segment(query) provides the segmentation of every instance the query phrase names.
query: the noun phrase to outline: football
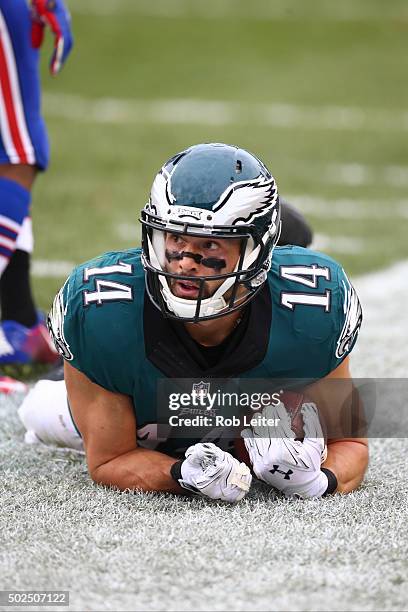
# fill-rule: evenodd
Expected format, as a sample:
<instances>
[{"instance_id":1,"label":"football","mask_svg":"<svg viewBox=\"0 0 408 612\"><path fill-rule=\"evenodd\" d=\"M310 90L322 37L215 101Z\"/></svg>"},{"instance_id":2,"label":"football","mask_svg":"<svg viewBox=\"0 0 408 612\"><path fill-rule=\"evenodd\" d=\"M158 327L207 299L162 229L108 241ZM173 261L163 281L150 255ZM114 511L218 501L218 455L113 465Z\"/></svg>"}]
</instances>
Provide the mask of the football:
<instances>
[{"instance_id":1,"label":"football","mask_svg":"<svg viewBox=\"0 0 408 612\"><path fill-rule=\"evenodd\" d=\"M303 422L303 416L301 412L302 405L307 400L304 394L291 391L286 391L280 395L281 400L291 418L291 427L297 439L302 441L304 437ZM249 466L251 465L244 441L241 437L236 437L234 444L236 457L245 463Z\"/></svg>"},{"instance_id":2,"label":"football","mask_svg":"<svg viewBox=\"0 0 408 612\"><path fill-rule=\"evenodd\" d=\"M303 416L301 412L302 405L307 400L303 394L290 391L285 391L281 396L281 400L290 416L291 420L291 427L294 432L297 439L303 440L304 436L304 432L303 427L304 423L303 420Z\"/></svg>"}]
</instances>

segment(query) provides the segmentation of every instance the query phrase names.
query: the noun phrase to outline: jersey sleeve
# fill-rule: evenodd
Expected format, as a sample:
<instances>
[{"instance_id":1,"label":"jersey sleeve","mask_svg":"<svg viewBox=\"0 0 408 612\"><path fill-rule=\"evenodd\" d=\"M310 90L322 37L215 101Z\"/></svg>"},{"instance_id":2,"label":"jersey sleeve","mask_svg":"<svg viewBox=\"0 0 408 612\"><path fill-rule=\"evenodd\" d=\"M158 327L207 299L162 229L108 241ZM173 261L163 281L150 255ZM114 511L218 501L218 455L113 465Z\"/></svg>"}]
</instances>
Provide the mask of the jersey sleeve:
<instances>
[{"instance_id":1,"label":"jersey sleeve","mask_svg":"<svg viewBox=\"0 0 408 612\"><path fill-rule=\"evenodd\" d=\"M347 276L343 268L339 265L337 275L338 287L335 317L336 315L336 342L332 358L332 371L350 354L355 344L362 322L362 308L356 291Z\"/></svg>"},{"instance_id":2,"label":"jersey sleeve","mask_svg":"<svg viewBox=\"0 0 408 612\"><path fill-rule=\"evenodd\" d=\"M271 348L271 363L280 364L279 368L291 378L321 379L328 375L339 366L351 351L356 341L362 320L362 311L357 294L340 264L325 254L308 249L293 246L277 248L277 253L272 261L273 271L270 282L270 289L273 297L274 309L272 315Z\"/></svg>"},{"instance_id":3,"label":"jersey sleeve","mask_svg":"<svg viewBox=\"0 0 408 612\"><path fill-rule=\"evenodd\" d=\"M80 317L81 313L78 307L75 299L76 295L76 280L78 269L75 268L55 297L47 320L47 324L51 337L58 352L65 360L70 362L79 369L81 369L80 365L76 356L78 353L78 331L81 325Z\"/></svg>"},{"instance_id":4,"label":"jersey sleeve","mask_svg":"<svg viewBox=\"0 0 408 612\"><path fill-rule=\"evenodd\" d=\"M132 393L138 361L144 347L142 322L143 316L144 276L138 257L132 252L112 252L85 263L75 268L55 298L48 319L49 330L57 350L65 360L88 377L92 381L113 392Z\"/></svg>"}]
</instances>

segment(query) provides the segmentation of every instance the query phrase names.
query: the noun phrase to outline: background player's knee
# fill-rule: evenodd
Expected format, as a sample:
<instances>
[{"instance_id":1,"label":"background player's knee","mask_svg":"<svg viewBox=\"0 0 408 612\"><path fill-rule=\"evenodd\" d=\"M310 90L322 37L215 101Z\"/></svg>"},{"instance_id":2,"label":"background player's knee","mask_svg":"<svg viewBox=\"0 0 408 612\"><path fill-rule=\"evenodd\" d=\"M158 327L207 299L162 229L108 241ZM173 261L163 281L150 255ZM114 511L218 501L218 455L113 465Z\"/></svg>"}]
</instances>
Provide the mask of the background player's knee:
<instances>
[{"instance_id":1,"label":"background player's knee","mask_svg":"<svg viewBox=\"0 0 408 612\"><path fill-rule=\"evenodd\" d=\"M25 218L29 215L29 211L31 195L29 191L17 182L0 176L0 277L6 267L16 248L16 243Z\"/></svg>"},{"instance_id":2,"label":"background player's knee","mask_svg":"<svg viewBox=\"0 0 408 612\"><path fill-rule=\"evenodd\" d=\"M28 164L15 164L7 163L5 164L0 164L0 178L2 177L8 179L17 183L26 189L26 190L31 191L34 182L37 174L38 170L37 166Z\"/></svg>"},{"instance_id":3,"label":"background player's knee","mask_svg":"<svg viewBox=\"0 0 408 612\"><path fill-rule=\"evenodd\" d=\"M40 441L45 444L51 444L71 448L77 450L83 450L82 439L78 433L72 420L68 404L65 381L57 381L41 380L33 387L24 400L18 411L19 416L29 434L26 438L26 442Z\"/></svg>"}]
</instances>

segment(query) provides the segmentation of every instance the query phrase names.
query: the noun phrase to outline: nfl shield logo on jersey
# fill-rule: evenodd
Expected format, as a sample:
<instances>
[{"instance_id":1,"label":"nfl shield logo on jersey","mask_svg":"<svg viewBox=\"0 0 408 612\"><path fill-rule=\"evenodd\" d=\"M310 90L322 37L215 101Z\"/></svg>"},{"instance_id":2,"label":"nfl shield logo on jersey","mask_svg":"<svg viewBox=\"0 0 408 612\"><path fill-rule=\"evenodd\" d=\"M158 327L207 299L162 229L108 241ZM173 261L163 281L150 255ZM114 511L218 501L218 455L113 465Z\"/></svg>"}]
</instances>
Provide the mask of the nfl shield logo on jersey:
<instances>
[{"instance_id":1,"label":"nfl shield logo on jersey","mask_svg":"<svg viewBox=\"0 0 408 612\"><path fill-rule=\"evenodd\" d=\"M192 395L194 396L198 395L199 396L201 400L205 397L206 397L209 392L210 388L210 382L206 383L203 381L198 382L200 383L193 384L192 389Z\"/></svg>"}]
</instances>

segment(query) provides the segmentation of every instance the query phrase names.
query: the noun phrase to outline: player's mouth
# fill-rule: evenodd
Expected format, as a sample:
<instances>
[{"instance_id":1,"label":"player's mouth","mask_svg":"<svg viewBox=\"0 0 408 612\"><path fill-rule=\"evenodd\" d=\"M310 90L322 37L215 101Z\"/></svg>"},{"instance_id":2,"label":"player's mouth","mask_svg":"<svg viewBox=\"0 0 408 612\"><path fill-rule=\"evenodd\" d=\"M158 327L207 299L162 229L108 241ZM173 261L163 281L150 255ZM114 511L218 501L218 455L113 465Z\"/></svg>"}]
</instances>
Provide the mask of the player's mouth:
<instances>
[{"instance_id":1,"label":"player's mouth","mask_svg":"<svg viewBox=\"0 0 408 612\"><path fill-rule=\"evenodd\" d=\"M190 299L197 299L199 294L199 284L192 281L181 281L175 280L172 287L172 292L178 297Z\"/></svg>"}]
</instances>

